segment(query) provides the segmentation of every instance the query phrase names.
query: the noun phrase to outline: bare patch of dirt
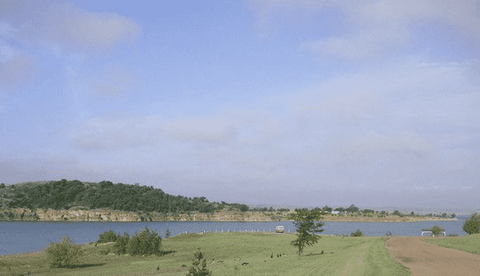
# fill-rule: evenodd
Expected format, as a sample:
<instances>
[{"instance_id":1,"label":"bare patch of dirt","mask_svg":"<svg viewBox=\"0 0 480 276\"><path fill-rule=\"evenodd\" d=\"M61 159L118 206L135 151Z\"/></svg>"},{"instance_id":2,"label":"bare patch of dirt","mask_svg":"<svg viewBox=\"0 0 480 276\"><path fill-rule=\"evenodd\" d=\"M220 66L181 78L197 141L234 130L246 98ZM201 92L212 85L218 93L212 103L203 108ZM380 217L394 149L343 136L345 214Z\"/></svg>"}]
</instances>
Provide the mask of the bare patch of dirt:
<instances>
[{"instance_id":1,"label":"bare patch of dirt","mask_svg":"<svg viewBox=\"0 0 480 276\"><path fill-rule=\"evenodd\" d=\"M470 253L448 248L444 248L433 244L424 243L423 237L393 237L388 240L386 244L387 248L395 259L410 269L413 276L446 275L450 276L457 275L480 275L480 255Z\"/></svg>"}]
</instances>

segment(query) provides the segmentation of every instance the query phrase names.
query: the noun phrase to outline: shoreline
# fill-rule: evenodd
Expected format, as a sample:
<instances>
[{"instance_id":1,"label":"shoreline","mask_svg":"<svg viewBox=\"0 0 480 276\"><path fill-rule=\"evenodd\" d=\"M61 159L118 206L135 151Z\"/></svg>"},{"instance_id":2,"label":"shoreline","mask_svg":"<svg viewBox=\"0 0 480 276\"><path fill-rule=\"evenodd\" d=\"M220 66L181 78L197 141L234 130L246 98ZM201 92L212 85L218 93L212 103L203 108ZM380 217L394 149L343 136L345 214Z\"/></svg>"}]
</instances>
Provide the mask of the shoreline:
<instances>
[{"instance_id":1,"label":"shoreline","mask_svg":"<svg viewBox=\"0 0 480 276\"><path fill-rule=\"evenodd\" d=\"M188 212L173 214L164 214L153 212L130 212L106 209L88 210L73 210L35 209L33 210L21 208L16 209L0 210L0 212L11 212L11 218L0 220L5 221L16 222L20 221L27 222L278 222L289 221L289 215L293 212L268 212L248 211L244 212L238 211L223 211L211 213ZM458 221L456 218L421 216L402 216L390 215L386 216L366 215L354 214L356 215L344 214L323 214L322 222L389 222L393 223L414 222L449 221Z\"/></svg>"}]
</instances>

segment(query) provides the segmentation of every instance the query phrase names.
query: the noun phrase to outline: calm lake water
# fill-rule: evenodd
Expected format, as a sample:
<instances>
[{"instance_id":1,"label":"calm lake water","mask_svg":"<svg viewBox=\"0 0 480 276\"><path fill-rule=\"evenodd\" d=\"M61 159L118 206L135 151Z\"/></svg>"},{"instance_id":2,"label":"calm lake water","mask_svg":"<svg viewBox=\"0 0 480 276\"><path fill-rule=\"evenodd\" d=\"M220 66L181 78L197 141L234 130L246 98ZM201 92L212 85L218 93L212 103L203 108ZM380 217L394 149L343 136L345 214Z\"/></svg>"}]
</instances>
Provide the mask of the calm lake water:
<instances>
[{"instance_id":1,"label":"calm lake water","mask_svg":"<svg viewBox=\"0 0 480 276\"><path fill-rule=\"evenodd\" d=\"M283 225L287 232L295 232L295 228L292 222L125 222L121 223L113 222L0 222L0 255L41 251L51 242L59 242L63 236L67 235L76 243L85 243L96 241L100 233L113 229L117 234L126 232L131 236L144 227L156 230L163 238L167 229L171 231L171 237L184 232L192 233L204 231L210 232L267 231L274 231L276 225ZM325 222L323 235L334 235L349 234L359 229L367 236L383 236L390 231L393 235L408 236L421 236L421 229L432 227L436 224L444 228L447 234L455 233L461 235L467 235L462 229L463 221L469 216L458 216L456 221L417 222L399 223L353 222Z\"/></svg>"}]
</instances>

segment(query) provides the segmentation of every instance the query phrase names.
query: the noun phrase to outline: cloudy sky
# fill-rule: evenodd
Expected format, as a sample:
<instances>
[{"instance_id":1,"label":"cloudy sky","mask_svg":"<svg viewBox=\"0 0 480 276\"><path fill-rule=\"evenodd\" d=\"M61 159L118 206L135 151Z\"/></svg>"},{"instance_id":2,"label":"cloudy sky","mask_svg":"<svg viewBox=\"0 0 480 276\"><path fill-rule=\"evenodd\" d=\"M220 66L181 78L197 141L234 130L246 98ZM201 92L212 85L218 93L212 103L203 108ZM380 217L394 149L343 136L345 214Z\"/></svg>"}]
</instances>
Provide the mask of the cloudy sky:
<instances>
[{"instance_id":1,"label":"cloudy sky","mask_svg":"<svg viewBox=\"0 0 480 276\"><path fill-rule=\"evenodd\" d=\"M318 0L172 1L106 1L96 0L56 1L0 0L0 182L11 184L27 181L73 179L96 182L104 180L153 186L175 195L206 196L208 200L271 205L384 207L479 208L480 178L480 1L461 0L347 1Z\"/></svg>"}]
</instances>

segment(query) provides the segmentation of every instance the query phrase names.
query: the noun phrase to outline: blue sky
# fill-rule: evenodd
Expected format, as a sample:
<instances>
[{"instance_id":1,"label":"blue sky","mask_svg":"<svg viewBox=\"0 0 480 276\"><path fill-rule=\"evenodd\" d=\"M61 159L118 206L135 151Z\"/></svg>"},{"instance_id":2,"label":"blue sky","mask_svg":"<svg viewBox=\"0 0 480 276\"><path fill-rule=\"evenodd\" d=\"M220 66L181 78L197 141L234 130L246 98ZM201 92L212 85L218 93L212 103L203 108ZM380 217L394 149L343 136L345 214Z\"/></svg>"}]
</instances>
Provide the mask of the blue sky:
<instances>
[{"instance_id":1,"label":"blue sky","mask_svg":"<svg viewBox=\"0 0 480 276\"><path fill-rule=\"evenodd\" d=\"M265 0L226 1L38 1L8 0L0 2L0 182L11 184L27 181L73 179L96 182L104 180L158 187L168 193L189 196L207 196L208 200L272 205L331 206L442 208L478 208L480 189L480 2L424 0L389 1Z\"/></svg>"}]
</instances>

